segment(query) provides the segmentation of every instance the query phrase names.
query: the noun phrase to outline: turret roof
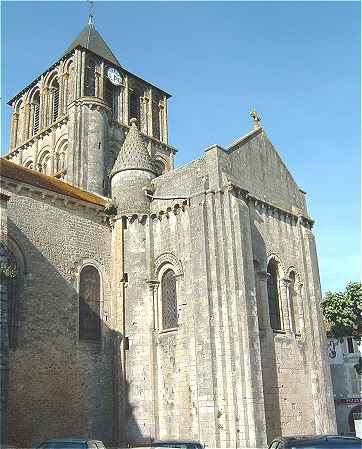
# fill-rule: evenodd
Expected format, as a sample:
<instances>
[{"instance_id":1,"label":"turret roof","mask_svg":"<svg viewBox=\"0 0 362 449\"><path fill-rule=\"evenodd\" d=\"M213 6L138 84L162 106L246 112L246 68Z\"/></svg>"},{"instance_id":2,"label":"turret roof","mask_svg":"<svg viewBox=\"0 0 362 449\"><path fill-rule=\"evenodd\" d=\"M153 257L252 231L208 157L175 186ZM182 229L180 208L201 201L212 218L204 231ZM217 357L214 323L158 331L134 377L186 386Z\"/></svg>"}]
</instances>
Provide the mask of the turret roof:
<instances>
[{"instance_id":1,"label":"turret roof","mask_svg":"<svg viewBox=\"0 0 362 449\"><path fill-rule=\"evenodd\" d=\"M120 64L117 59L101 36L95 28L93 23L88 23L81 32L71 44L64 53L63 56L67 55L69 53L79 46L85 48L99 56L104 59L105 59L114 64L120 66Z\"/></svg>"},{"instance_id":2,"label":"turret roof","mask_svg":"<svg viewBox=\"0 0 362 449\"><path fill-rule=\"evenodd\" d=\"M121 171L133 169L136 170L142 170L154 172L154 170L150 156L141 136L136 124L137 120L133 118L131 121L131 126L112 169L111 174L112 176Z\"/></svg>"}]
</instances>

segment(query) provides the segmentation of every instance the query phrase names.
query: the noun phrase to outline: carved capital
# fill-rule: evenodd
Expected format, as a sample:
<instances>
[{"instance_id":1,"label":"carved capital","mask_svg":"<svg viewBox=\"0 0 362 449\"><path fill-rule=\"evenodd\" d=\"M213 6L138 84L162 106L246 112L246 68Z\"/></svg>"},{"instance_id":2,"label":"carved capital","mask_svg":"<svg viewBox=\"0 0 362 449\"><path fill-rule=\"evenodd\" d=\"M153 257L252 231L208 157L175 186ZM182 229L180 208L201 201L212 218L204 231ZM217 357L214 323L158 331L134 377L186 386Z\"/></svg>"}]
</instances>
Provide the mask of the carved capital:
<instances>
[{"instance_id":1,"label":"carved capital","mask_svg":"<svg viewBox=\"0 0 362 449\"><path fill-rule=\"evenodd\" d=\"M283 287L289 287L290 283L291 285L291 280L288 278L281 278L280 281L280 285Z\"/></svg>"},{"instance_id":2,"label":"carved capital","mask_svg":"<svg viewBox=\"0 0 362 449\"><path fill-rule=\"evenodd\" d=\"M158 288L160 283L158 280L150 279L152 280L146 280L148 287L152 292L157 293Z\"/></svg>"},{"instance_id":3,"label":"carved capital","mask_svg":"<svg viewBox=\"0 0 362 449\"><path fill-rule=\"evenodd\" d=\"M257 277L259 281L267 281L267 279L271 276L265 271L257 271Z\"/></svg>"}]
</instances>

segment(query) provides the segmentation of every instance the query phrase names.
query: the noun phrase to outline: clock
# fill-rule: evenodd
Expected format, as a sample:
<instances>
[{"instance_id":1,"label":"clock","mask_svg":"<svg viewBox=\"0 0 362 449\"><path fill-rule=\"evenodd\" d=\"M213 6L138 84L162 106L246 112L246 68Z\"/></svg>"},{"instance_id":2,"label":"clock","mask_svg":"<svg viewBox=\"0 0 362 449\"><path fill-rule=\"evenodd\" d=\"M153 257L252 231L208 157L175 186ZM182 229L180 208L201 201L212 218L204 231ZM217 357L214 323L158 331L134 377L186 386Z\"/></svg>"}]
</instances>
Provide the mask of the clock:
<instances>
[{"instance_id":1,"label":"clock","mask_svg":"<svg viewBox=\"0 0 362 449\"><path fill-rule=\"evenodd\" d=\"M107 70L107 76L110 81L113 85L118 86L122 84L122 77L118 71L114 68L113 67L109 67Z\"/></svg>"}]
</instances>

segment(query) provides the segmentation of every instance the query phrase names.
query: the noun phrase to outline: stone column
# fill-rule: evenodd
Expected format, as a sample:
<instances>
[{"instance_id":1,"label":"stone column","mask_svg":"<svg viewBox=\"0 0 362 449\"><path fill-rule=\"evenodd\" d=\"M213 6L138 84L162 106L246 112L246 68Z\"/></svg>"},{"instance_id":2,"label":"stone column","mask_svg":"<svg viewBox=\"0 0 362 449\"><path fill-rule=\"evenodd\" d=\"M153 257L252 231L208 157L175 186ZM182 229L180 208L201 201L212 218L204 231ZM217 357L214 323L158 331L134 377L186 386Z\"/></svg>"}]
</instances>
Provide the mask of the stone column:
<instances>
[{"instance_id":1,"label":"stone column","mask_svg":"<svg viewBox=\"0 0 362 449\"><path fill-rule=\"evenodd\" d=\"M79 66L80 74L80 97L82 97L84 96L85 80L85 56L86 56L84 51L80 51L80 68Z\"/></svg>"},{"instance_id":2,"label":"stone column","mask_svg":"<svg viewBox=\"0 0 362 449\"><path fill-rule=\"evenodd\" d=\"M164 96L164 112L163 117L164 115L163 122L164 120L163 127L164 130L163 135L163 142L167 144L168 142L168 117L167 102L167 98L168 97Z\"/></svg>"},{"instance_id":3,"label":"stone column","mask_svg":"<svg viewBox=\"0 0 362 449\"><path fill-rule=\"evenodd\" d=\"M11 130L10 149L12 149L16 147L17 145L17 138L18 128L19 114L16 112L14 112L12 116Z\"/></svg>"},{"instance_id":4,"label":"stone column","mask_svg":"<svg viewBox=\"0 0 362 449\"><path fill-rule=\"evenodd\" d=\"M292 332L292 313L290 301L290 280L287 278L282 278L279 283L280 285L281 301L282 315L281 313L283 322L281 328L287 332Z\"/></svg>"},{"instance_id":5,"label":"stone column","mask_svg":"<svg viewBox=\"0 0 362 449\"><path fill-rule=\"evenodd\" d=\"M8 410L8 394L9 372L9 348L8 325L8 306L7 283L6 275L0 269L0 447L6 446L7 442L8 425L7 424L8 418L7 414ZM4 194L0 194L0 267L4 266L8 263L7 240L7 203L10 197Z\"/></svg>"},{"instance_id":6,"label":"stone column","mask_svg":"<svg viewBox=\"0 0 362 449\"><path fill-rule=\"evenodd\" d=\"M129 123L129 87L128 76L125 76L124 81L125 79L124 98L123 118L123 122L128 125Z\"/></svg>"},{"instance_id":7,"label":"stone column","mask_svg":"<svg viewBox=\"0 0 362 449\"><path fill-rule=\"evenodd\" d=\"M257 303L259 311L259 328L263 337L267 333L273 333L271 332L266 332L271 330L268 301L267 281L269 274L265 271L256 271L256 289Z\"/></svg>"},{"instance_id":8,"label":"stone column","mask_svg":"<svg viewBox=\"0 0 362 449\"><path fill-rule=\"evenodd\" d=\"M105 75L105 65L103 61L102 61L101 65L101 69L99 75L99 85L98 96L104 100L105 101L104 95L105 91L105 83L107 79Z\"/></svg>"},{"instance_id":9,"label":"stone column","mask_svg":"<svg viewBox=\"0 0 362 449\"><path fill-rule=\"evenodd\" d=\"M23 115L24 121L24 125L22 131L22 143L28 140L29 133L30 115L30 104L28 103L27 102L24 106L24 117Z\"/></svg>"}]
</instances>

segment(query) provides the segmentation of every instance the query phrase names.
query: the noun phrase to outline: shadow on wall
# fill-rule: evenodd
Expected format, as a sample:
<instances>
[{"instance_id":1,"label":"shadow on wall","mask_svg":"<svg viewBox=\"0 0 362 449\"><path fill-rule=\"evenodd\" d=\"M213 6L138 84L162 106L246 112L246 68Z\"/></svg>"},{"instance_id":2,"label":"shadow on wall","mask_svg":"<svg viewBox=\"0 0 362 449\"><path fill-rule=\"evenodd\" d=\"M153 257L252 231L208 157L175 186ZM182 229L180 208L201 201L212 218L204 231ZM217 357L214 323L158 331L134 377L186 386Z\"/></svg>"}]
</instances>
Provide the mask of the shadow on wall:
<instances>
[{"instance_id":1,"label":"shadow on wall","mask_svg":"<svg viewBox=\"0 0 362 449\"><path fill-rule=\"evenodd\" d=\"M267 442L269 443L276 437L282 435L281 420L281 413L278 382L278 372L273 332L270 326L270 322L268 318L269 312L269 308L268 303L262 304L262 300L267 300L261 291L260 282L267 282L260 279L260 276L265 276L266 268L259 262L255 261L254 263L256 282L260 286L257 289L257 305L259 326L262 373L264 396L265 417L266 421ZM252 225L253 247L253 253L258 255L258 261L267 261L267 255L265 243L263 238L254 222ZM255 214L254 219L260 223L263 223L262 218Z\"/></svg>"},{"instance_id":2,"label":"shadow on wall","mask_svg":"<svg viewBox=\"0 0 362 449\"><path fill-rule=\"evenodd\" d=\"M137 436L137 424L133 416L133 409L128 400L128 386L124 379L121 349L122 335L111 327L106 321L102 321L100 338L96 341L78 339L79 298L76 279L72 283L58 271L55 266L65 266L64 270L70 274L72 257L66 254L66 250L60 251L55 244L46 250L51 254L52 263L29 240L14 223L9 220L9 237L17 243L25 258L27 270L24 274L24 290L17 308L17 347L10 350L10 368L8 414L8 443L18 447L30 447L46 439L54 437L84 437L102 440L107 446L128 445L127 428L132 427L132 434ZM139 430L139 441L143 440Z\"/></svg>"}]
</instances>

